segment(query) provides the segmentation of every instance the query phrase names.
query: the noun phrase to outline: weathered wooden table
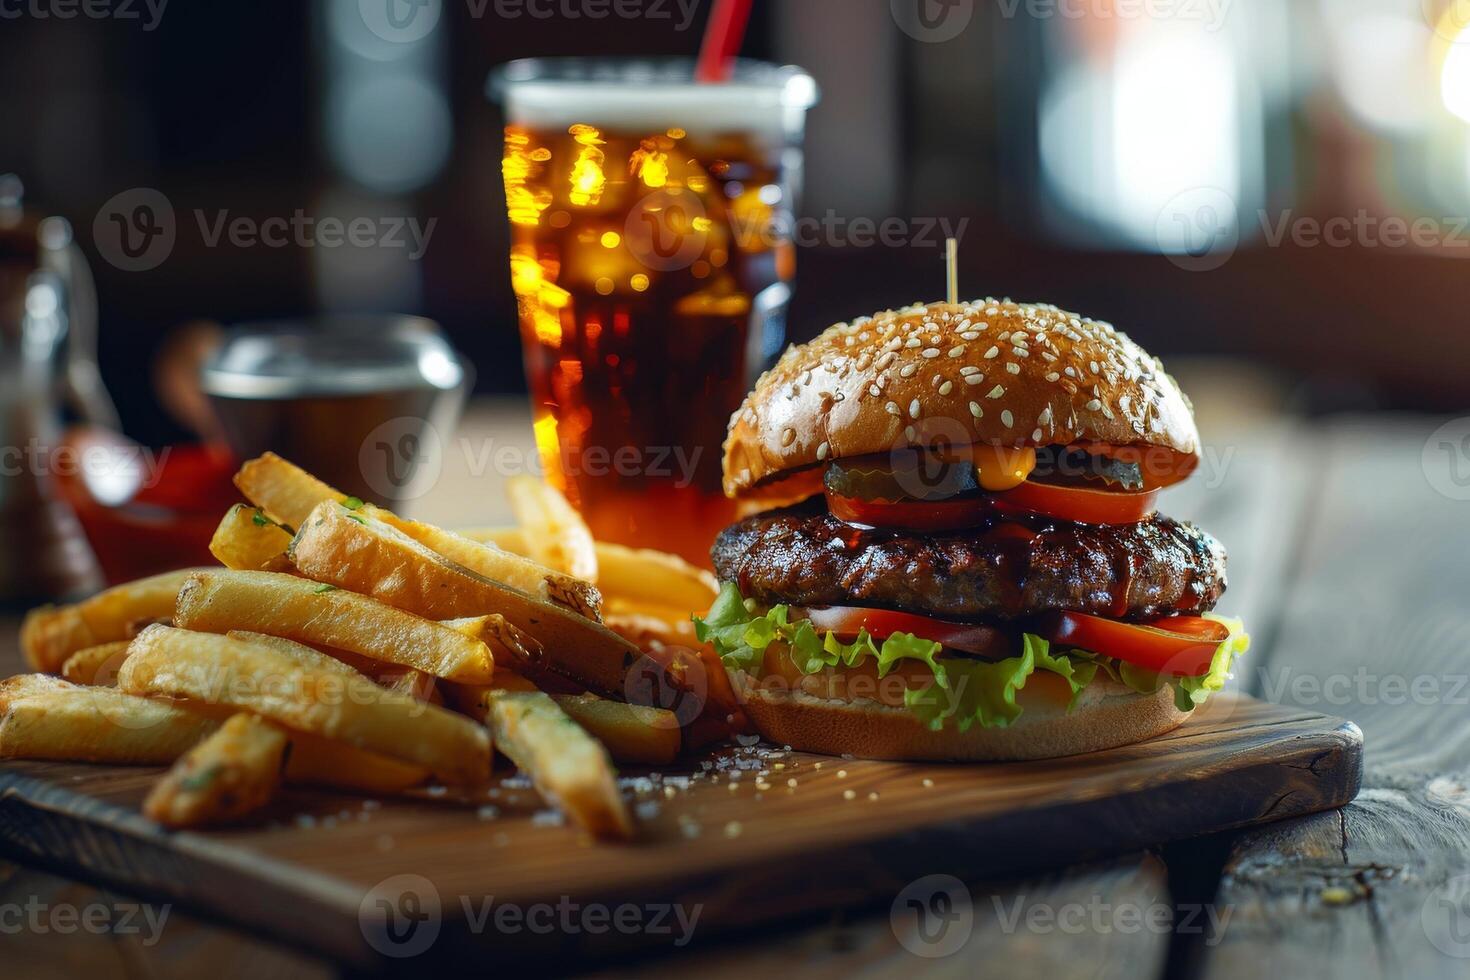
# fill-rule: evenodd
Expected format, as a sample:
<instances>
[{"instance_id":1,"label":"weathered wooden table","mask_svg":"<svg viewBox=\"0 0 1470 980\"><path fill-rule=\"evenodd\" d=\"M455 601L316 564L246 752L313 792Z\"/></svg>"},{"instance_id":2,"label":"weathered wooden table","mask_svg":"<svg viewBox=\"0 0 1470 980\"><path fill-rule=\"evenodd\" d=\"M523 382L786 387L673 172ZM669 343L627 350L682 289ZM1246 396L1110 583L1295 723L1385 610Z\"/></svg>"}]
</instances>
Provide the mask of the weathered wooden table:
<instances>
[{"instance_id":1,"label":"weathered wooden table","mask_svg":"<svg viewBox=\"0 0 1470 980\"><path fill-rule=\"evenodd\" d=\"M1225 541L1231 553L1231 587L1223 609L1246 617L1256 645L1237 675L1241 687L1259 697L1350 718L1363 727L1366 745L1365 789L1344 809L1250 831L1191 841L1020 882L967 882L974 919L957 951L940 958L915 955L897 937L887 909L833 910L824 922L645 962L588 965L589 969L688 976L786 974L1060 977L1461 977L1470 975L1470 421L1380 416L1297 421L1242 393L1241 380L1215 375L1185 385L1195 394L1209 450L1197 478L1165 499L1168 513L1196 521ZM144 977L312 976L336 974L334 966L172 909L160 930L139 913L130 931L91 930L53 912L68 909L117 919L139 900L0 859L0 961L7 976L90 973ZM453 525L493 523L505 519L489 446L526 446L525 415L518 405L478 405L449 451L442 479L418 510L427 518ZM0 674L20 669L13 620L0 621Z\"/></svg>"}]
</instances>

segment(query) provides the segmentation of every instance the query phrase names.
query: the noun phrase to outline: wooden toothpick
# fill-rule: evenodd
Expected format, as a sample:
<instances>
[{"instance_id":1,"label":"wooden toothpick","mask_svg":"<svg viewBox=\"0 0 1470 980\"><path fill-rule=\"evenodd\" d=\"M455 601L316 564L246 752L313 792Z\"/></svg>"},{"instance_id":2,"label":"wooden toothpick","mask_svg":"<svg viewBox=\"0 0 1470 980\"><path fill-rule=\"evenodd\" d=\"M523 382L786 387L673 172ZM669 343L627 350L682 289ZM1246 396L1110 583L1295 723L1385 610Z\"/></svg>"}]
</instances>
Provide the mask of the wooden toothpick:
<instances>
[{"instance_id":1,"label":"wooden toothpick","mask_svg":"<svg viewBox=\"0 0 1470 980\"><path fill-rule=\"evenodd\" d=\"M954 238L947 238L946 243L946 267L947 299L950 304L958 304L959 300L958 283L958 240Z\"/></svg>"}]
</instances>

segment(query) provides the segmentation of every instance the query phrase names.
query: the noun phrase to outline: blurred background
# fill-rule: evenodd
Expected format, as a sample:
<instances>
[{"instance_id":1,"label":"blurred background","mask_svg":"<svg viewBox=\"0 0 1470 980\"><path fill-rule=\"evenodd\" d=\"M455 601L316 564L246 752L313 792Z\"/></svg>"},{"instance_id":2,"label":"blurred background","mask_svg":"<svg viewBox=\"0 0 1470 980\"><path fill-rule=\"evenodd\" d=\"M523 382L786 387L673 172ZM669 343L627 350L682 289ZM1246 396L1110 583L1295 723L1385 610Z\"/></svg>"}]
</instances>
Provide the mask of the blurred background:
<instances>
[{"instance_id":1,"label":"blurred background","mask_svg":"<svg viewBox=\"0 0 1470 980\"><path fill-rule=\"evenodd\" d=\"M1426 0L1051 0L951 1L807 0L757 3L742 54L806 67L823 95L809 118L802 213L828 230L801 238L790 334L800 340L837 319L942 294L940 218L961 229L962 292L1047 300L1115 321L1160 355L1221 354L1278 372L1299 410L1386 407L1449 409L1470 403L1463 313L1470 289L1470 38L1457 4ZM130 436L157 446L188 436L149 382L188 326L320 312L416 312L439 322L476 368L478 392L524 391L500 170L503 120L484 90L490 69L512 58L556 54L694 54L710 4L695 0L631 3L443 0L436 26L412 43L385 44L366 29L358 0L262 0L246 5L113 3L90 8L41 1L0 7L0 169L21 176L27 205L69 219L97 280L101 372ZM406 226L407 247L309 248L236 243L215 233L224 221L294 215L417 217L420 249ZM139 186L163 193L178 219L169 259L146 271L126 271L95 250L98 211L117 194ZM880 242L863 224L901 218L903 233Z\"/></svg>"}]
</instances>

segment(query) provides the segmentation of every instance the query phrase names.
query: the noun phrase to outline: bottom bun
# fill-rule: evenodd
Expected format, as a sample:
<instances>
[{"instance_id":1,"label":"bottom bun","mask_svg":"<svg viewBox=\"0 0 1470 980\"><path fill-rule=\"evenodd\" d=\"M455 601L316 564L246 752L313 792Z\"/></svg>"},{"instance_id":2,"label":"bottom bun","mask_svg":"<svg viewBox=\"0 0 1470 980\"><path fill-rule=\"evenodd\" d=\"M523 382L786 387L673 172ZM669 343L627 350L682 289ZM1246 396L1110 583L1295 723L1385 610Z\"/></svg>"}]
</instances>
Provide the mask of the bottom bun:
<instances>
[{"instance_id":1,"label":"bottom bun","mask_svg":"<svg viewBox=\"0 0 1470 980\"><path fill-rule=\"evenodd\" d=\"M1017 701L1025 710L1010 727L931 730L906 709L888 706L873 700L840 701L821 699L801 691L763 689L756 683L747 683L745 709L764 739L804 751L869 759L927 761L1013 761L1051 758L1093 752L1146 740L1176 729L1188 715L1175 707L1172 689L1166 685L1152 695L1141 694L1104 676L1089 684L1071 711L1047 699L1029 703L1024 688Z\"/></svg>"}]
</instances>

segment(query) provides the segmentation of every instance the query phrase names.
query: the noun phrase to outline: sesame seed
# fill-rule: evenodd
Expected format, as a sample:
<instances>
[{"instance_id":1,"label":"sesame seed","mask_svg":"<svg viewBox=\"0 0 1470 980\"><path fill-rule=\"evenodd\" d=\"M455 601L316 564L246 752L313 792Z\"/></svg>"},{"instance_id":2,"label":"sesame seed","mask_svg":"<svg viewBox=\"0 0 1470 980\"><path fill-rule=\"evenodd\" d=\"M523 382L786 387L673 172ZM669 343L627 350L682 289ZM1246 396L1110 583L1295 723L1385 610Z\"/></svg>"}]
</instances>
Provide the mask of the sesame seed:
<instances>
[{"instance_id":1,"label":"sesame seed","mask_svg":"<svg viewBox=\"0 0 1470 980\"><path fill-rule=\"evenodd\" d=\"M1005 388L1001 385L997 385L987 394L987 398L992 399L997 399L1003 396L1005 392Z\"/></svg>"},{"instance_id":2,"label":"sesame seed","mask_svg":"<svg viewBox=\"0 0 1470 980\"><path fill-rule=\"evenodd\" d=\"M966 331L957 335L962 339L968 341L973 341L979 339L981 333L974 331Z\"/></svg>"},{"instance_id":3,"label":"sesame seed","mask_svg":"<svg viewBox=\"0 0 1470 980\"><path fill-rule=\"evenodd\" d=\"M870 384L867 390L872 397L880 397L882 393L882 389L876 384Z\"/></svg>"},{"instance_id":4,"label":"sesame seed","mask_svg":"<svg viewBox=\"0 0 1470 980\"><path fill-rule=\"evenodd\" d=\"M931 788L935 785L933 779L927 777L922 780L922 786L925 788Z\"/></svg>"},{"instance_id":5,"label":"sesame seed","mask_svg":"<svg viewBox=\"0 0 1470 980\"><path fill-rule=\"evenodd\" d=\"M919 337L911 337L904 341L904 347L911 349L920 347L922 343Z\"/></svg>"},{"instance_id":6,"label":"sesame seed","mask_svg":"<svg viewBox=\"0 0 1470 980\"><path fill-rule=\"evenodd\" d=\"M965 376L964 379L967 385L975 386L984 382L984 374L976 373Z\"/></svg>"},{"instance_id":7,"label":"sesame seed","mask_svg":"<svg viewBox=\"0 0 1470 980\"><path fill-rule=\"evenodd\" d=\"M898 406L894 401L890 401L885 404L885 411L892 415L898 416L901 413Z\"/></svg>"},{"instance_id":8,"label":"sesame seed","mask_svg":"<svg viewBox=\"0 0 1470 980\"><path fill-rule=\"evenodd\" d=\"M972 400L969 404L969 409L972 415L973 416L978 419L983 417L983 408L976 402Z\"/></svg>"},{"instance_id":9,"label":"sesame seed","mask_svg":"<svg viewBox=\"0 0 1470 980\"><path fill-rule=\"evenodd\" d=\"M845 779L849 773L844 769L839 769L836 774L838 779Z\"/></svg>"},{"instance_id":10,"label":"sesame seed","mask_svg":"<svg viewBox=\"0 0 1470 980\"><path fill-rule=\"evenodd\" d=\"M1085 408L1089 411L1099 411L1102 407L1101 401L1097 398L1093 398L1086 403Z\"/></svg>"},{"instance_id":11,"label":"sesame seed","mask_svg":"<svg viewBox=\"0 0 1470 980\"><path fill-rule=\"evenodd\" d=\"M790 446L795 440L797 434L794 428L786 428L782 434L782 447Z\"/></svg>"},{"instance_id":12,"label":"sesame seed","mask_svg":"<svg viewBox=\"0 0 1470 980\"><path fill-rule=\"evenodd\" d=\"M1012 413L1009 409L1006 409L1001 411L1001 421L1006 428L1012 428L1014 420Z\"/></svg>"},{"instance_id":13,"label":"sesame seed","mask_svg":"<svg viewBox=\"0 0 1470 980\"><path fill-rule=\"evenodd\" d=\"M917 441L916 432L913 426L906 426L904 431L905 437L908 442L913 443Z\"/></svg>"},{"instance_id":14,"label":"sesame seed","mask_svg":"<svg viewBox=\"0 0 1470 980\"><path fill-rule=\"evenodd\" d=\"M1060 380L1060 374L1056 372L1048 372L1045 376L1046 381L1054 383Z\"/></svg>"},{"instance_id":15,"label":"sesame seed","mask_svg":"<svg viewBox=\"0 0 1470 980\"><path fill-rule=\"evenodd\" d=\"M965 365L960 368L960 373L963 375L975 374L980 372L980 368L973 365Z\"/></svg>"},{"instance_id":16,"label":"sesame seed","mask_svg":"<svg viewBox=\"0 0 1470 980\"><path fill-rule=\"evenodd\" d=\"M1004 365L1007 372L1013 375L1019 375L1020 371L1020 365L1013 362L1009 362Z\"/></svg>"},{"instance_id":17,"label":"sesame seed","mask_svg":"<svg viewBox=\"0 0 1470 980\"><path fill-rule=\"evenodd\" d=\"M825 441L817 447L817 459L820 461L826 459L830 450L829 443Z\"/></svg>"},{"instance_id":18,"label":"sesame seed","mask_svg":"<svg viewBox=\"0 0 1470 980\"><path fill-rule=\"evenodd\" d=\"M993 345L983 355L985 359L992 359L999 355L999 347Z\"/></svg>"},{"instance_id":19,"label":"sesame seed","mask_svg":"<svg viewBox=\"0 0 1470 980\"><path fill-rule=\"evenodd\" d=\"M913 364L912 363L904 366L899 373L902 378L910 378L917 372L918 368L917 364Z\"/></svg>"},{"instance_id":20,"label":"sesame seed","mask_svg":"<svg viewBox=\"0 0 1470 980\"><path fill-rule=\"evenodd\" d=\"M1033 430L1032 437L1032 442L1040 442L1043 436L1042 430L1039 427Z\"/></svg>"},{"instance_id":21,"label":"sesame seed","mask_svg":"<svg viewBox=\"0 0 1470 980\"><path fill-rule=\"evenodd\" d=\"M939 394L947 396L953 391L953 385L951 381L946 381L939 387Z\"/></svg>"},{"instance_id":22,"label":"sesame seed","mask_svg":"<svg viewBox=\"0 0 1470 980\"><path fill-rule=\"evenodd\" d=\"M853 790L849 789L844 791L843 796L844 799L850 801L856 799L857 793Z\"/></svg>"},{"instance_id":23,"label":"sesame seed","mask_svg":"<svg viewBox=\"0 0 1470 980\"><path fill-rule=\"evenodd\" d=\"M957 358L961 356L965 349L964 345L957 345L949 350L948 355L951 358Z\"/></svg>"},{"instance_id":24,"label":"sesame seed","mask_svg":"<svg viewBox=\"0 0 1470 980\"><path fill-rule=\"evenodd\" d=\"M918 419L920 416L921 408L919 400L916 398L911 401L909 408L909 414L911 418Z\"/></svg>"},{"instance_id":25,"label":"sesame seed","mask_svg":"<svg viewBox=\"0 0 1470 980\"><path fill-rule=\"evenodd\" d=\"M1052 418L1052 410L1050 405L1047 405L1038 416L1038 424L1043 425L1050 425Z\"/></svg>"},{"instance_id":26,"label":"sesame seed","mask_svg":"<svg viewBox=\"0 0 1470 980\"><path fill-rule=\"evenodd\" d=\"M922 356L927 359L931 359L939 357L941 352L936 348L927 348L922 351Z\"/></svg>"}]
</instances>

